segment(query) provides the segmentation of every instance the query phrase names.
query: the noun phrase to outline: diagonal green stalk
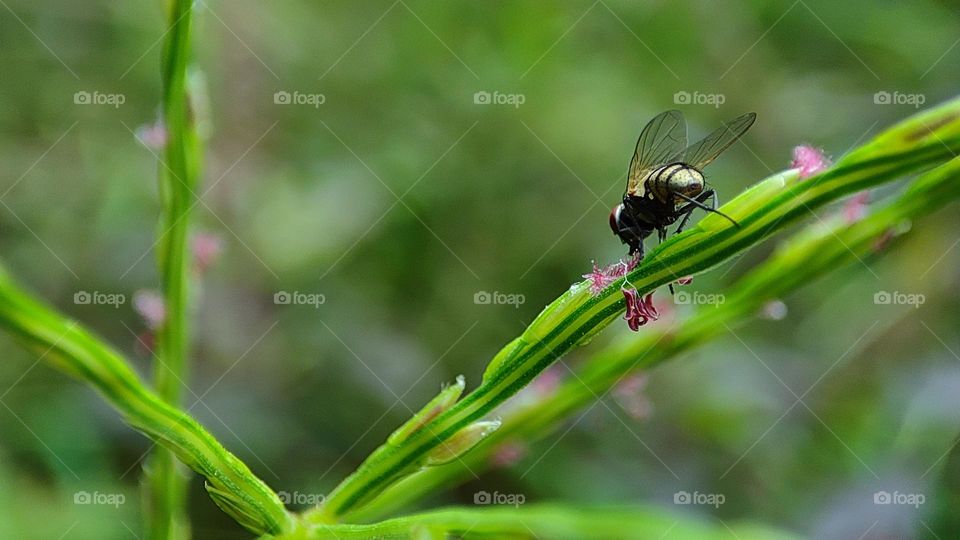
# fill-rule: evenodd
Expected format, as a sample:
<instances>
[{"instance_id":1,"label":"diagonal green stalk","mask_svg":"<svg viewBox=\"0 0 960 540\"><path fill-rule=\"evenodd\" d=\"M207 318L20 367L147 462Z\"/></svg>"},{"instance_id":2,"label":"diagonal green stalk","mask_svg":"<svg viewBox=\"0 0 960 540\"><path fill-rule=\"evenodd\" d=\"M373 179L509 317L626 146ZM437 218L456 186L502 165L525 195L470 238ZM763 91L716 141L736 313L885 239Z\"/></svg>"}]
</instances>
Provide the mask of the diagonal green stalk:
<instances>
[{"instance_id":1,"label":"diagonal green stalk","mask_svg":"<svg viewBox=\"0 0 960 540\"><path fill-rule=\"evenodd\" d=\"M942 163L960 151L960 99L955 99L895 125L824 172L804 180L794 170L777 174L755 185L724 206L722 210L740 223L739 228L712 214L703 218L698 226L660 245L625 278L642 294L682 277L706 271L822 206L853 192L869 188L914 171ZM369 502L388 486L419 469L434 450L503 403L564 354L585 343L621 314L625 305L620 293L621 279L594 297L585 281L575 285L545 309L518 338L507 345L491 362L479 387L398 444L386 443L374 451L358 469L331 492L324 504L309 512L307 519L315 523L337 522L343 515Z\"/></svg>"},{"instance_id":2,"label":"diagonal green stalk","mask_svg":"<svg viewBox=\"0 0 960 540\"><path fill-rule=\"evenodd\" d=\"M191 468L206 478L208 491L216 503L243 526L255 533L281 533L293 529L294 519L285 509L278 496L242 462L228 451L195 420L146 387L121 356L76 322L61 316L20 289L4 271L0 268L0 324L24 341L29 348L40 352L42 360L94 387L134 427L143 432Z\"/></svg>"},{"instance_id":3,"label":"diagonal green stalk","mask_svg":"<svg viewBox=\"0 0 960 540\"><path fill-rule=\"evenodd\" d=\"M503 418L503 426L459 462L425 469L397 483L371 504L346 518L351 521L365 522L388 514L441 488L458 482L487 467L491 455L500 444L509 441L527 442L547 436L566 418L608 392L631 372L652 367L690 351L732 328L750 321L769 301L783 297L829 273L872 254L887 233L902 223L930 213L960 198L960 157L921 176L898 198L853 224L837 215L812 224L781 246L771 258L744 276L724 293L724 303L699 309L690 317L670 327L654 326L641 334L619 342L591 356L577 372L551 393L523 406L508 409Z\"/></svg>"},{"instance_id":4,"label":"diagonal green stalk","mask_svg":"<svg viewBox=\"0 0 960 540\"><path fill-rule=\"evenodd\" d=\"M636 507L628 508L600 508L588 509L555 505L518 506L478 508L448 508L393 519L369 525L320 525L282 537L286 540L448 539L453 538L528 539L548 538L554 540L623 540L643 538L663 538L709 540L784 540L800 538L793 534L747 523L711 523L653 508Z\"/></svg>"},{"instance_id":5,"label":"diagonal green stalk","mask_svg":"<svg viewBox=\"0 0 960 540\"><path fill-rule=\"evenodd\" d=\"M172 0L169 11L169 28L164 45L162 61L162 114L167 137L160 174L163 211L161 220L159 262L166 317L157 335L157 360L153 373L158 394L170 404L177 405L181 402L189 344L189 258L188 253L190 210L194 203L194 190L198 182L200 162L200 148L187 92L187 69L189 64L193 0ZM147 471L147 533L150 538L161 540L187 538L189 526L185 511L187 479L171 451L161 448L150 458Z\"/></svg>"}]
</instances>

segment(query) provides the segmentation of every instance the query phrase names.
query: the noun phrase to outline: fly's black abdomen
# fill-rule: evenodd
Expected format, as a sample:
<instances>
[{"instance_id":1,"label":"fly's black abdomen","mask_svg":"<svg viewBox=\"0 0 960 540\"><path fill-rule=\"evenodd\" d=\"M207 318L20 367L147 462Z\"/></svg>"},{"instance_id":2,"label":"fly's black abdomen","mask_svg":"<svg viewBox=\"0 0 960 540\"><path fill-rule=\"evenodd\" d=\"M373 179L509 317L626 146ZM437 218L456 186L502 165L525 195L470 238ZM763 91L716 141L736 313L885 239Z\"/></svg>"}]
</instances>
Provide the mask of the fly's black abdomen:
<instances>
[{"instance_id":1,"label":"fly's black abdomen","mask_svg":"<svg viewBox=\"0 0 960 540\"><path fill-rule=\"evenodd\" d=\"M682 194L688 197L694 197L704 190L704 182L702 173L693 167L684 163L678 162L663 166L651 172L646 179L646 191L655 198L665 203L679 202L677 194Z\"/></svg>"}]
</instances>

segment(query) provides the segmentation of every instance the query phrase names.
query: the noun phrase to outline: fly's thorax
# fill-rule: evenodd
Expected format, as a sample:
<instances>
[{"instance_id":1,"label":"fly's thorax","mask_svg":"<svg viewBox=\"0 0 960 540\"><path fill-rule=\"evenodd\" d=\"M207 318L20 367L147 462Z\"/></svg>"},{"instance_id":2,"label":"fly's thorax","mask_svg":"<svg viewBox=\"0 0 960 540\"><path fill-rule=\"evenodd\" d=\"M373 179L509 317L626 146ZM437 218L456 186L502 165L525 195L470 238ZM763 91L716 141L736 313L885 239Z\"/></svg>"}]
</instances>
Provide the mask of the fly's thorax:
<instances>
[{"instance_id":1,"label":"fly's thorax","mask_svg":"<svg viewBox=\"0 0 960 540\"><path fill-rule=\"evenodd\" d=\"M696 169L683 163L673 163L654 170L647 178L647 187L651 194L662 202L683 202L682 198L676 195L680 194L694 198L704 190L704 179L702 173Z\"/></svg>"}]
</instances>

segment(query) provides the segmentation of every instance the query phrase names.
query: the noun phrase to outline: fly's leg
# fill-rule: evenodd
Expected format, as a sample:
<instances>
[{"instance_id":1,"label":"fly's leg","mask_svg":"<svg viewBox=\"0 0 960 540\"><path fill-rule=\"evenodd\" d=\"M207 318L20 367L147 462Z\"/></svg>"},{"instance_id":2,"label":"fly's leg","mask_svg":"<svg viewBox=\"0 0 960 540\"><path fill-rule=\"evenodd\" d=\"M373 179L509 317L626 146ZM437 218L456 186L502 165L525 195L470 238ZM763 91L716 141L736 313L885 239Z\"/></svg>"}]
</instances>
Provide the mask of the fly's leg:
<instances>
[{"instance_id":1,"label":"fly's leg","mask_svg":"<svg viewBox=\"0 0 960 540\"><path fill-rule=\"evenodd\" d=\"M666 238L667 234L667 230L665 227L657 228L659 241L661 244ZM668 286L671 296L675 294L674 288L671 282Z\"/></svg>"},{"instance_id":2,"label":"fly's leg","mask_svg":"<svg viewBox=\"0 0 960 540\"><path fill-rule=\"evenodd\" d=\"M639 235L635 235L635 241L630 243L630 249L627 255L637 257L638 260L642 260L644 257L644 246L642 237Z\"/></svg>"},{"instance_id":3,"label":"fly's leg","mask_svg":"<svg viewBox=\"0 0 960 540\"><path fill-rule=\"evenodd\" d=\"M675 195L687 201L689 203L678 209L678 213L690 211L694 208L699 208L708 212L715 213L725 218L739 228L740 224L726 214L716 209L716 199L714 199L712 206L707 206L702 203L709 197L715 197L715 193L711 188L703 192L696 198L689 197L680 193L675 193Z\"/></svg>"},{"instance_id":4,"label":"fly's leg","mask_svg":"<svg viewBox=\"0 0 960 540\"><path fill-rule=\"evenodd\" d=\"M684 216L675 232L675 235L681 233L692 214L693 210L701 206L694 203L699 203L702 205L707 199L711 199L711 205L708 210L716 211L717 203L717 199L715 191L710 189L704 191L689 203L688 203L677 210L677 213Z\"/></svg>"}]
</instances>

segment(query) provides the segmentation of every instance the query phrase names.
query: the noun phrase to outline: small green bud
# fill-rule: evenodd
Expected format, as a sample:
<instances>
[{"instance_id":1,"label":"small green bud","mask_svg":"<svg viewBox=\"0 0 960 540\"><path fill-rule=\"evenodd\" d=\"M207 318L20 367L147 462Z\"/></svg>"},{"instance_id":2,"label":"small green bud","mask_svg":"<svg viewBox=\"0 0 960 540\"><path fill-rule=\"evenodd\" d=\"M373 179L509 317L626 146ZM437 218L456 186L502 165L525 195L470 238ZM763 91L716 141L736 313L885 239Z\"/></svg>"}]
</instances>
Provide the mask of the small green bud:
<instances>
[{"instance_id":1,"label":"small green bud","mask_svg":"<svg viewBox=\"0 0 960 540\"><path fill-rule=\"evenodd\" d=\"M465 378L461 375L456 378L455 383L445 388L415 415L391 434L388 439L388 443L395 446L400 444L440 414L448 409L457 402L465 388Z\"/></svg>"},{"instance_id":2,"label":"small green bud","mask_svg":"<svg viewBox=\"0 0 960 540\"><path fill-rule=\"evenodd\" d=\"M448 463L464 455L472 449L484 439L500 427L501 421L497 419L492 421L482 421L476 422L464 428L434 449L426 458L426 466L432 466Z\"/></svg>"}]
</instances>

